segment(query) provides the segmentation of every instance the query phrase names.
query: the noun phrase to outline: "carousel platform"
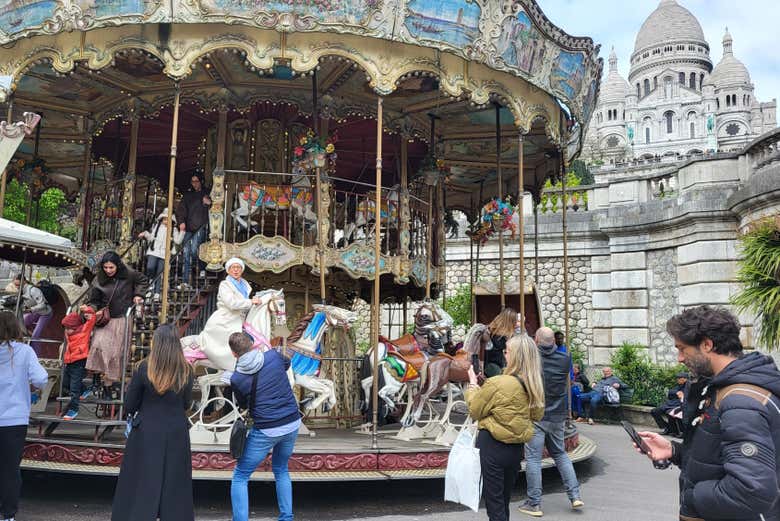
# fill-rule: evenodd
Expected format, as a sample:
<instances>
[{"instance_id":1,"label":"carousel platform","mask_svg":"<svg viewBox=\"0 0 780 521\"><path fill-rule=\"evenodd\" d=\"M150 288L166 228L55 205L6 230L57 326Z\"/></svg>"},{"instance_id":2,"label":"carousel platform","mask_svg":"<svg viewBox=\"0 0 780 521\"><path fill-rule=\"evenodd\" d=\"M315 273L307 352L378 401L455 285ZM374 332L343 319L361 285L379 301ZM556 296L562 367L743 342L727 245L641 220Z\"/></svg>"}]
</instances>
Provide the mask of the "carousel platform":
<instances>
[{"instance_id":1,"label":"carousel platform","mask_svg":"<svg viewBox=\"0 0 780 521\"><path fill-rule=\"evenodd\" d=\"M380 430L378 449L371 449L370 436L349 430L330 428L316 429L313 437L299 436L290 464L291 477L295 481L352 481L444 478L450 448L422 440L404 441L392 437L398 429L389 426ZM118 475L124 451L124 438L121 427L107 432L95 442L95 427L86 420L61 423L56 432L46 437L46 422L52 419L42 416L32 417L21 466L27 470L111 476ZM193 478L200 480L230 480L235 463L225 446L192 445ZM597 447L593 441L575 432L566 439L570 456L574 462L591 458ZM260 465L250 479L257 481L273 481L270 458ZM554 465L551 459L544 459L543 467Z\"/></svg>"}]
</instances>

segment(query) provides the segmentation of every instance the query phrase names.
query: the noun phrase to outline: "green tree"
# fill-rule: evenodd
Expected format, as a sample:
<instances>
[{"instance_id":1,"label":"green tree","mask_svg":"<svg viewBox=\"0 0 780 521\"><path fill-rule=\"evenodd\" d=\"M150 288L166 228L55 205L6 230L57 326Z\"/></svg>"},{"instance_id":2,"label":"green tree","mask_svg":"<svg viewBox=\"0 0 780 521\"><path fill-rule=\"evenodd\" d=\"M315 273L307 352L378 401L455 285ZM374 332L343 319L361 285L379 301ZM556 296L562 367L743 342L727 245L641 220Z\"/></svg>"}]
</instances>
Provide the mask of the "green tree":
<instances>
[{"instance_id":1,"label":"green tree","mask_svg":"<svg viewBox=\"0 0 780 521\"><path fill-rule=\"evenodd\" d=\"M54 234L61 234L63 230L62 215L66 202L64 193L59 188L50 188L41 195L39 202L31 202L29 187L13 179L7 184L3 217L22 224L26 224L27 210L30 206L31 217L30 225Z\"/></svg>"},{"instance_id":2,"label":"green tree","mask_svg":"<svg viewBox=\"0 0 780 521\"><path fill-rule=\"evenodd\" d=\"M773 220L767 220L741 238L741 250L742 258L739 262L738 280L744 287L732 298L732 302L738 309L755 315L760 325L759 329L758 342L769 350L780 348L780 218Z\"/></svg>"},{"instance_id":3,"label":"green tree","mask_svg":"<svg viewBox=\"0 0 780 521\"><path fill-rule=\"evenodd\" d=\"M572 162L570 166L571 171L579 180L581 185L589 185L594 184L595 180L587 165L584 161L578 159Z\"/></svg>"},{"instance_id":4,"label":"green tree","mask_svg":"<svg viewBox=\"0 0 780 521\"><path fill-rule=\"evenodd\" d=\"M472 301L471 289L469 285L460 285L454 294L447 297L444 303L444 307L447 312L453 319L455 325L471 325Z\"/></svg>"}]
</instances>

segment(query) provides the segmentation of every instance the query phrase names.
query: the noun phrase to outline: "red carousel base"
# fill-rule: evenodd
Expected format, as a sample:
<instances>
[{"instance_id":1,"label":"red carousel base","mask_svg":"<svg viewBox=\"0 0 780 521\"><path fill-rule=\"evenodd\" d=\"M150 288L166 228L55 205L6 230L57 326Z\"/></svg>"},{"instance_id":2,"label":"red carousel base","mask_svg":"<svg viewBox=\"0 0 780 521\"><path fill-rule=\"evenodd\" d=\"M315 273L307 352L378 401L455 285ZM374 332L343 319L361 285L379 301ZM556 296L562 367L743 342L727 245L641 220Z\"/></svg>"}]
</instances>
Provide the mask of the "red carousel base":
<instances>
[{"instance_id":1,"label":"red carousel base","mask_svg":"<svg viewBox=\"0 0 780 521\"><path fill-rule=\"evenodd\" d=\"M387 431L379 436L378 449L370 449L371 437L349 431L330 429L318 429L314 437L299 437L295 451L289 463L290 474L294 481L343 481L442 478L445 474L450 447L431 444L421 440L406 442L393 439ZM22 468L32 470L99 475L117 475L122 462L123 450L122 438L115 434L105 442L86 441L73 430L63 429L56 438L41 438L31 429L24 451ZM193 478L205 480L230 480L235 463L225 447L194 445L192 449ZM567 449L573 461L587 460L595 451L595 444L574 432L566 438ZM252 480L273 481L270 458L260 465L252 476ZM552 460L544 460L544 466L553 465Z\"/></svg>"}]
</instances>

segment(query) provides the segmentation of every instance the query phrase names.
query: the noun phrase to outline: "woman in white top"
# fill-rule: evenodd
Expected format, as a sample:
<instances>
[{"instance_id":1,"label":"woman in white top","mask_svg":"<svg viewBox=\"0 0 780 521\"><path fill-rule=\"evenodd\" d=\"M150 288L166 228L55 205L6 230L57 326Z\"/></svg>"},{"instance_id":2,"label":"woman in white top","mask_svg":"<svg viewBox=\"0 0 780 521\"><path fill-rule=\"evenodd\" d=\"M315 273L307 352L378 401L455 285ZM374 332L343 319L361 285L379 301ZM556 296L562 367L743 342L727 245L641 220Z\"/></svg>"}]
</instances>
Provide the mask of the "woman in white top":
<instances>
[{"instance_id":1,"label":"woman in white top","mask_svg":"<svg viewBox=\"0 0 780 521\"><path fill-rule=\"evenodd\" d=\"M161 282L158 275L163 271L164 264L167 233L167 228L171 221L166 208L157 218L155 224L150 231L144 231L140 233L138 237L147 240L149 244L147 252L147 276L153 283L154 299L160 299L159 289ZM178 248L181 244L184 236L184 232L179 230L175 225L175 215L173 219L171 254L173 256Z\"/></svg>"},{"instance_id":2,"label":"woman in white top","mask_svg":"<svg viewBox=\"0 0 780 521\"><path fill-rule=\"evenodd\" d=\"M241 277L245 267L244 262L240 259L233 257L224 264L228 275L220 284L217 297L217 309L209 318L201 334L194 337L186 337L181 341L185 347L196 343L206 355L211 363L223 370L234 370L236 360L228 347L229 336L233 333L242 331L242 326L247 314L253 305L262 305L262 300L258 297L251 297L252 289L248 282Z\"/></svg>"}]
</instances>

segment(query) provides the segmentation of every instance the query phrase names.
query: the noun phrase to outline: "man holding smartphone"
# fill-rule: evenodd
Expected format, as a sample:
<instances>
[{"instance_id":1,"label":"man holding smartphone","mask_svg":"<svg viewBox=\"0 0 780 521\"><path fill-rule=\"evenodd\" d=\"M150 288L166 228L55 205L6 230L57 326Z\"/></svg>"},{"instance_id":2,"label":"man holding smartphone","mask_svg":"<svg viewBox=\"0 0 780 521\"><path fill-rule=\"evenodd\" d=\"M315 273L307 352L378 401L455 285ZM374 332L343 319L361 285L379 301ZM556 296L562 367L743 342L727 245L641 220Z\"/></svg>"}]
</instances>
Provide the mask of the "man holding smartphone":
<instances>
[{"instance_id":1,"label":"man holding smartphone","mask_svg":"<svg viewBox=\"0 0 780 521\"><path fill-rule=\"evenodd\" d=\"M673 317L667 323L667 330L674 339L679 361L687 366L693 379L706 379L705 385L694 386L699 390L688 395L690 413L684 419L686 427L683 443L671 442L659 434L651 432L639 432L651 460L669 460L680 467L680 519L687 521L705 521L719 519L729 519L749 521L780 521L780 373L771 358L756 352L745 354L739 338L740 327L737 318L725 309L699 305Z\"/></svg>"}]
</instances>

